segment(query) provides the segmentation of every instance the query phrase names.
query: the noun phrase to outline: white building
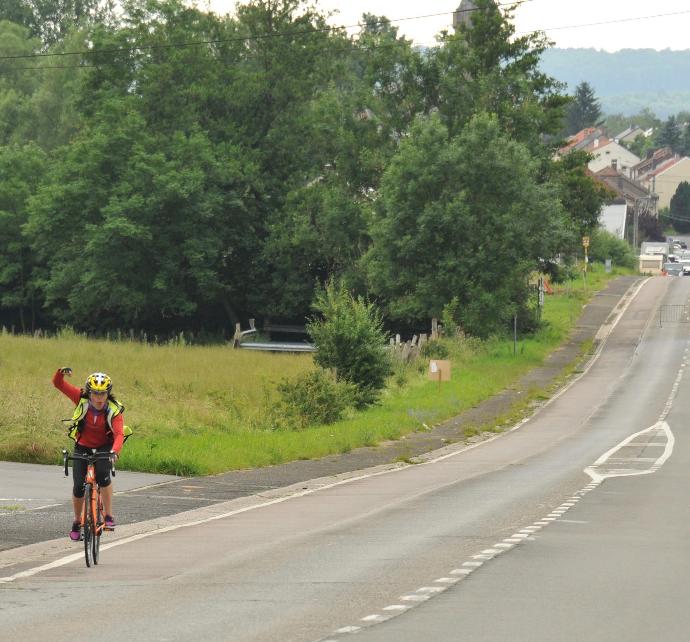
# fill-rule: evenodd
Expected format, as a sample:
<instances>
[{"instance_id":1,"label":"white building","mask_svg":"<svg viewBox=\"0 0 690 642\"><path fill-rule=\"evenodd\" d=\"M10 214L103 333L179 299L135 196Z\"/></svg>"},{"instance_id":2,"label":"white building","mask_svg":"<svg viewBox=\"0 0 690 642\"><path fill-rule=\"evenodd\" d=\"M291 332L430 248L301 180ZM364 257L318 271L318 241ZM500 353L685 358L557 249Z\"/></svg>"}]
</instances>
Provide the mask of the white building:
<instances>
[{"instance_id":1,"label":"white building","mask_svg":"<svg viewBox=\"0 0 690 642\"><path fill-rule=\"evenodd\" d=\"M619 239L625 239L625 228L627 209L627 204L624 202L608 205L603 207L599 218L599 222L605 230L614 235Z\"/></svg>"},{"instance_id":2,"label":"white building","mask_svg":"<svg viewBox=\"0 0 690 642\"><path fill-rule=\"evenodd\" d=\"M631 169L640 162L640 158L618 143L609 139L605 138L603 140L597 139L585 149L594 156L593 160L588 163L588 167L594 174L606 167L613 167L628 177L632 175Z\"/></svg>"}]
</instances>

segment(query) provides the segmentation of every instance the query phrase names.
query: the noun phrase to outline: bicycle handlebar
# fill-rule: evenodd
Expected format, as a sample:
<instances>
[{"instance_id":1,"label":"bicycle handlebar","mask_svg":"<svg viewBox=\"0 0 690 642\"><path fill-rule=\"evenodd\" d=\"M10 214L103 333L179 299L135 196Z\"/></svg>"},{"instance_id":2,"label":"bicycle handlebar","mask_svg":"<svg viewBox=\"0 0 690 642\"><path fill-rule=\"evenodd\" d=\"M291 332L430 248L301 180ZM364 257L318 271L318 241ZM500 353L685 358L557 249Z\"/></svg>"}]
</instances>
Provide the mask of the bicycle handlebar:
<instances>
[{"instance_id":1,"label":"bicycle handlebar","mask_svg":"<svg viewBox=\"0 0 690 642\"><path fill-rule=\"evenodd\" d=\"M78 453L69 454L68 451L63 449L63 453L64 473L66 477L69 476L68 467L68 462L78 460L86 461L87 463L94 463L97 461L102 461L107 460L110 462L111 472L114 477L116 474L114 460L111 453L95 452L89 455Z\"/></svg>"}]
</instances>

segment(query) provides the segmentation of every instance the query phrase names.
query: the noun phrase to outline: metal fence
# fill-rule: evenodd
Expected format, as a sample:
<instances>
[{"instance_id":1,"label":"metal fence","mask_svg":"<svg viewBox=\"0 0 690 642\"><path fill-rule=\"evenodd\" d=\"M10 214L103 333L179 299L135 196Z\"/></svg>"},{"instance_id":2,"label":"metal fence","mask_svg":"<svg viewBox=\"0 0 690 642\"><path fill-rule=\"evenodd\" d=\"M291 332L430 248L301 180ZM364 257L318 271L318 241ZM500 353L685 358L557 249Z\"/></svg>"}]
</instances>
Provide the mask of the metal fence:
<instances>
[{"instance_id":1,"label":"metal fence","mask_svg":"<svg viewBox=\"0 0 690 642\"><path fill-rule=\"evenodd\" d=\"M690 308L686 305L661 305L659 312L659 322L661 328L664 323L690 323Z\"/></svg>"}]
</instances>

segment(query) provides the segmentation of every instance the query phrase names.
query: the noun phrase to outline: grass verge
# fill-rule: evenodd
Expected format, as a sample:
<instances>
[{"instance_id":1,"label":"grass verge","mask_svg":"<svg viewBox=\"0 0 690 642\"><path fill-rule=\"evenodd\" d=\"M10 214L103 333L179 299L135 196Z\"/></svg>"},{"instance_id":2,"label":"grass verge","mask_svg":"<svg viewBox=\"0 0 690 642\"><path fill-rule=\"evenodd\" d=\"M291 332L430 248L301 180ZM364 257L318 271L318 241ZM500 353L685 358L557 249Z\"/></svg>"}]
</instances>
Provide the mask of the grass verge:
<instances>
[{"instance_id":1,"label":"grass verge","mask_svg":"<svg viewBox=\"0 0 690 642\"><path fill-rule=\"evenodd\" d=\"M322 457L399 438L414 431L423 430L456 415L514 384L521 376L538 365L565 340L586 301L613 276L594 271L583 281L556 288L555 295L546 297L543 328L533 336L520 340L515 354L512 340L495 338L485 342L469 339L447 340L454 378L440 387L427 379L428 360L401 365L378 405L361 412L353 412L335 424L298 430L276 429L276 387L282 378L314 368L310 355L273 355L233 350L227 347L153 346L126 341L95 341L65 331L57 338L37 338L0 335L0 459L41 463L58 463L60 450L70 444L59 420L71 416L71 403L51 386L50 378L57 367L69 365L75 369L75 384L79 385L91 371L106 370L114 379L117 395L126 405L125 421L135 429L135 436L126 443L119 466L125 469L183 475L203 475ZM466 437L483 430L499 431L522 417L539 398L549 397L552 390L537 390L530 393L506 415L491 424L468 429Z\"/></svg>"}]
</instances>

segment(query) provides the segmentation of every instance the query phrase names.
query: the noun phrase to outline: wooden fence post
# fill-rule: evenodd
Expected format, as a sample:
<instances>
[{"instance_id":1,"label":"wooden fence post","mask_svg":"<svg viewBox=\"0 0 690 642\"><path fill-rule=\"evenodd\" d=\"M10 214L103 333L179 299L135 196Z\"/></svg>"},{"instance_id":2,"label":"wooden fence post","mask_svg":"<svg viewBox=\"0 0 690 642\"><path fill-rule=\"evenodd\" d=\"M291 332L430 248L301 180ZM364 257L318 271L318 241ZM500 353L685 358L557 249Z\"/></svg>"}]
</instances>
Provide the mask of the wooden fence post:
<instances>
[{"instance_id":1,"label":"wooden fence post","mask_svg":"<svg viewBox=\"0 0 690 642\"><path fill-rule=\"evenodd\" d=\"M233 348L239 348L240 343L241 329L241 325L240 323L236 323L235 329L235 333L233 339Z\"/></svg>"}]
</instances>

